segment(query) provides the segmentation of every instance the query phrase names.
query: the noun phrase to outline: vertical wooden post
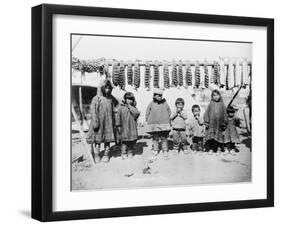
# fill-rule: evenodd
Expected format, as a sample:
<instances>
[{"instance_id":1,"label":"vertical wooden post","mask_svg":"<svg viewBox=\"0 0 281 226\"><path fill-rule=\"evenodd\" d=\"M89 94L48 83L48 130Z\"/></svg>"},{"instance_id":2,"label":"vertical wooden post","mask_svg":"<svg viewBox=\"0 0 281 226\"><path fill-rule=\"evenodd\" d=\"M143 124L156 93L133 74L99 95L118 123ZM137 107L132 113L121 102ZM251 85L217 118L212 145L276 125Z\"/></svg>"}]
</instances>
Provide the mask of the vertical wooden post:
<instances>
[{"instance_id":1,"label":"vertical wooden post","mask_svg":"<svg viewBox=\"0 0 281 226\"><path fill-rule=\"evenodd\" d=\"M86 151L81 150L83 151L83 155L87 156L87 157L89 160L92 166L93 164L94 166L93 156L92 158L91 149L90 151L89 146L86 141L86 138L85 138L83 130L79 122L78 117L75 111L73 104L72 105L72 114L75 120L77 126L79 130L80 135L82 143L84 146L86 150Z\"/></svg>"},{"instance_id":2,"label":"vertical wooden post","mask_svg":"<svg viewBox=\"0 0 281 226\"><path fill-rule=\"evenodd\" d=\"M229 64L226 65L225 81L226 90L229 90L229 73L230 67L229 69Z\"/></svg>"},{"instance_id":3,"label":"vertical wooden post","mask_svg":"<svg viewBox=\"0 0 281 226\"><path fill-rule=\"evenodd\" d=\"M79 90L79 107L81 116L80 117L81 123L80 121L81 125L84 125L84 122L86 122L86 124L89 128L89 124L85 115L84 114L83 108L83 104L82 89L83 77L85 77L85 72L81 72L81 78Z\"/></svg>"},{"instance_id":4,"label":"vertical wooden post","mask_svg":"<svg viewBox=\"0 0 281 226\"><path fill-rule=\"evenodd\" d=\"M81 115L80 120L81 118L81 125L83 125L83 110L82 95L82 79L85 75L85 73L83 70L81 73L81 77L79 91L79 106Z\"/></svg>"},{"instance_id":5,"label":"vertical wooden post","mask_svg":"<svg viewBox=\"0 0 281 226\"><path fill-rule=\"evenodd\" d=\"M250 64L249 67L249 75L250 79L249 77L250 82L249 87L250 85L250 90L252 90L252 64Z\"/></svg>"},{"instance_id":6,"label":"vertical wooden post","mask_svg":"<svg viewBox=\"0 0 281 226\"><path fill-rule=\"evenodd\" d=\"M234 63L233 67L233 71L234 83L234 88L236 85L236 75L237 77L236 70L236 66L238 66Z\"/></svg>"},{"instance_id":7,"label":"vertical wooden post","mask_svg":"<svg viewBox=\"0 0 281 226\"><path fill-rule=\"evenodd\" d=\"M250 85L249 83L250 93L250 104L248 104L249 110L249 127L251 132L252 130L252 64L250 64L249 67ZM249 100L249 97L248 98Z\"/></svg>"},{"instance_id":8,"label":"vertical wooden post","mask_svg":"<svg viewBox=\"0 0 281 226\"><path fill-rule=\"evenodd\" d=\"M246 115L245 109L244 107L243 112L244 117L246 128L246 129L249 135L251 133L251 129L249 127L248 121ZM249 118L249 120L250 120L250 119Z\"/></svg>"},{"instance_id":9,"label":"vertical wooden post","mask_svg":"<svg viewBox=\"0 0 281 226\"><path fill-rule=\"evenodd\" d=\"M80 117L81 123L82 125L83 123L83 115L82 111L83 113L82 99L82 88L80 85L79 90L79 107L81 115Z\"/></svg>"}]
</instances>

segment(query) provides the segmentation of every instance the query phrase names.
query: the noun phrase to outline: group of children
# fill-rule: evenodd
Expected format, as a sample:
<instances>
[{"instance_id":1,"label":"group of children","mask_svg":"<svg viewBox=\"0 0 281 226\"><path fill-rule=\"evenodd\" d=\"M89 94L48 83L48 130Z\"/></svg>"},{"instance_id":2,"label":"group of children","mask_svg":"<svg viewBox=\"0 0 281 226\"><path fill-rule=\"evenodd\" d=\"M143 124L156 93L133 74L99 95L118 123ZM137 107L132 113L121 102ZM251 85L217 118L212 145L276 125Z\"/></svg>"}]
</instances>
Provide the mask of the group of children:
<instances>
[{"instance_id":1,"label":"group of children","mask_svg":"<svg viewBox=\"0 0 281 226\"><path fill-rule=\"evenodd\" d=\"M218 90L213 90L211 96L210 102L202 118L200 112L201 110L199 105L193 105L192 108L193 117L188 120L187 113L184 109L185 102L183 98L177 98L175 102L175 108L172 112L169 106L163 95L163 90L159 89L155 89L153 93L153 100L148 106L146 110L145 118L147 126L147 132L152 136L153 142L152 152L155 156L159 154L161 149L166 157L169 151L168 142L168 138L172 133L174 153L182 150L186 154L190 153L190 149L197 152L219 153L225 151L231 153L235 152L235 144L239 142L239 135L237 129L240 125L240 121L235 115L235 110L232 106L226 107ZM90 109L91 113L91 122L87 138L87 142L91 144L93 157L96 163L101 161L105 162L109 162L109 149L111 141L121 144L121 155L123 159L133 156L134 150L138 137L137 124L137 120L140 114L136 106L136 101L132 92L125 92L123 103L119 103L113 98L111 94L113 87L110 80L103 80L99 87L97 95L93 98ZM101 143L104 143L104 151L102 159L100 159L100 149ZM190 136L192 141L188 142Z\"/></svg>"}]
</instances>

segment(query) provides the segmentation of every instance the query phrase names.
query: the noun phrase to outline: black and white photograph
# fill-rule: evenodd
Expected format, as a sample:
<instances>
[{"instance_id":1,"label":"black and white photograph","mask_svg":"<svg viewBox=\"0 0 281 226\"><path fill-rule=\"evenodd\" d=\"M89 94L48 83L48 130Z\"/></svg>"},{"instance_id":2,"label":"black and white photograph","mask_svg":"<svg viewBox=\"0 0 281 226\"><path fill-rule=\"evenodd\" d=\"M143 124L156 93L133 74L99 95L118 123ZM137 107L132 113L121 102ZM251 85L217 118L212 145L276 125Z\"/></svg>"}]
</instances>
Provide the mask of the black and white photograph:
<instances>
[{"instance_id":1,"label":"black and white photograph","mask_svg":"<svg viewBox=\"0 0 281 226\"><path fill-rule=\"evenodd\" d=\"M72 33L70 38L71 84L71 104L70 108L71 122L71 167L70 171L71 191L124 189L181 186L197 186L219 184L250 183L252 179L252 110L252 53L253 43L244 41L167 38Z\"/></svg>"},{"instance_id":2,"label":"black and white photograph","mask_svg":"<svg viewBox=\"0 0 281 226\"><path fill-rule=\"evenodd\" d=\"M268 207L274 206L274 83L274 50L274 20L270 18L224 15L217 13L211 14L164 11L150 9L116 8L42 4L32 8L32 191L32 218L43 221L122 217Z\"/></svg>"}]
</instances>

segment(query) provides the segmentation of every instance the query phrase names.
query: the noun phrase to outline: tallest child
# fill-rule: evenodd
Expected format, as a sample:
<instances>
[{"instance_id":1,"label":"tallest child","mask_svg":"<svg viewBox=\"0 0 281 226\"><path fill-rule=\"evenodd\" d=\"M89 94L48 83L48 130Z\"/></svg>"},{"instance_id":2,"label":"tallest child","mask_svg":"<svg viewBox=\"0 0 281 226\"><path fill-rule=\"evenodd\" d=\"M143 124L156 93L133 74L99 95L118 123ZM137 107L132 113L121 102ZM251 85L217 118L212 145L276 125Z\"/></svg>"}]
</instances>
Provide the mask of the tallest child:
<instances>
[{"instance_id":1,"label":"tallest child","mask_svg":"<svg viewBox=\"0 0 281 226\"><path fill-rule=\"evenodd\" d=\"M109 158L108 153L109 155L110 142L115 142L115 130L114 132L115 124L115 120L114 107L118 104L111 94L113 88L112 84L110 80L101 80L98 89L97 94L92 100L90 108L91 114L91 122L89 127L89 131L87 137L87 142L91 145L92 153L94 156L95 163L99 163L100 161L101 144L104 143L104 148L105 148L102 160L104 162L108 162Z\"/></svg>"}]
</instances>

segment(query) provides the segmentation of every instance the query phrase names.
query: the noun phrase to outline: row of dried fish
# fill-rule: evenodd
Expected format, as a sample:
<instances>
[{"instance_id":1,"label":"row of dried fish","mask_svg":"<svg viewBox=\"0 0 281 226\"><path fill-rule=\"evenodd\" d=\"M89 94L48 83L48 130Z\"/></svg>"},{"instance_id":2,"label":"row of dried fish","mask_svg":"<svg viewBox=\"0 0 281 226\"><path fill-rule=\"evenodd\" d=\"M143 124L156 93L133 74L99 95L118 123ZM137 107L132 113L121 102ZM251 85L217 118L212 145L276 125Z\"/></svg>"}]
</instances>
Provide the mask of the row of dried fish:
<instances>
[{"instance_id":1,"label":"row of dried fish","mask_svg":"<svg viewBox=\"0 0 281 226\"><path fill-rule=\"evenodd\" d=\"M163 87L166 88L172 87L191 86L197 88L202 87L209 88L211 83L221 87L225 87L228 89L242 85L247 85L250 81L251 72L249 69L247 64L243 64L241 68L239 64L235 66L231 65L226 66L216 61L212 67L206 64L202 67L198 64L195 65L193 70L191 65L184 66L181 64L169 66L165 64L161 67L156 61L152 67L148 62L144 66L140 66L138 63L125 65L121 62L120 64L114 64L110 73L109 66L105 69L109 71L105 75L111 79L115 86L120 86L121 89L125 89L125 85L130 85L137 89L141 86L141 79L144 79L144 86L146 89ZM163 80L161 80L159 76L163 76ZM163 83L163 85L160 85L160 79Z\"/></svg>"}]
</instances>

